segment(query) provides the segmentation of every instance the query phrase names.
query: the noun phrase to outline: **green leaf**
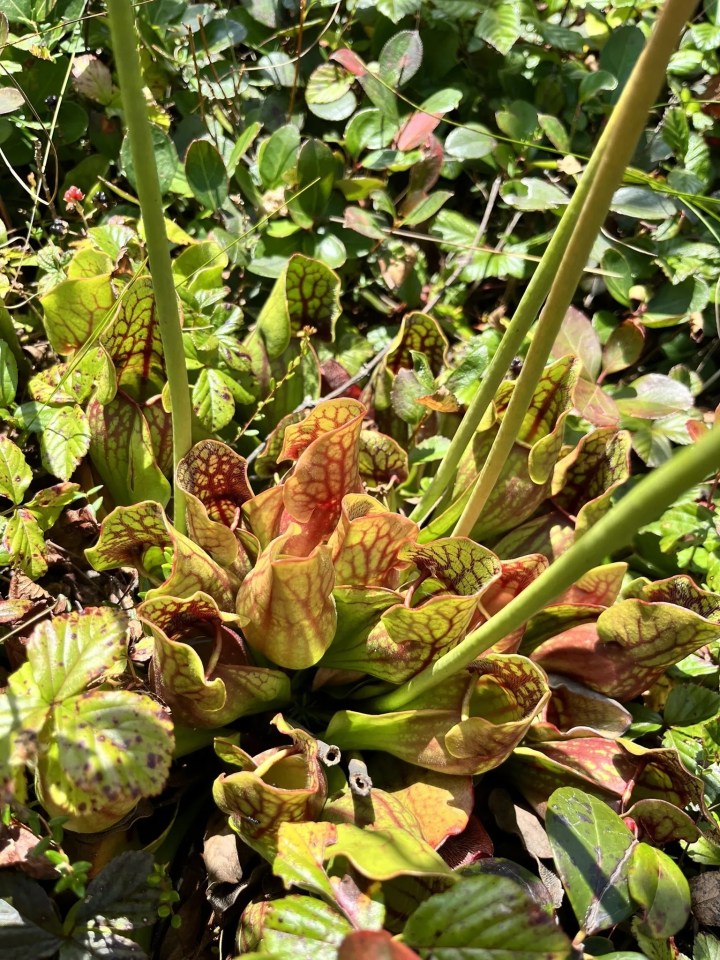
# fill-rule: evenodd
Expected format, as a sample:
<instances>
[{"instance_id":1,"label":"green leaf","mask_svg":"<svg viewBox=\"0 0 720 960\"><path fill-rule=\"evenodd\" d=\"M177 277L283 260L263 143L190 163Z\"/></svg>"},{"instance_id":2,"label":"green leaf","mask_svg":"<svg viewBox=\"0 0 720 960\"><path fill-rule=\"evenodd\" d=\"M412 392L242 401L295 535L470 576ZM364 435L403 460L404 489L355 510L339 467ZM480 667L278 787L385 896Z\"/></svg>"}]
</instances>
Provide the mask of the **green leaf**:
<instances>
[{"instance_id":1,"label":"green leaf","mask_svg":"<svg viewBox=\"0 0 720 960\"><path fill-rule=\"evenodd\" d=\"M61 615L38 625L27 645L27 656L32 668L33 679L44 700L49 704L61 701L81 692L98 679L120 673L124 670L127 650L127 621L124 614L110 608L86 608L85 612Z\"/></svg>"},{"instance_id":2,"label":"green leaf","mask_svg":"<svg viewBox=\"0 0 720 960\"><path fill-rule=\"evenodd\" d=\"M720 710L720 694L704 687L689 683L685 683L672 688L665 704L664 716L665 722L668 726L681 727L691 726L713 718Z\"/></svg>"},{"instance_id":3,"label":"green leaf","mask_svg":"<svg viewBox=\"0 0 720 960\"><path fill-rule=\"evenodd\" d=\"M546 828L558 871L579 924L588 936L611 927L632 915L633 910L628 887L628 875L630 859L635 840L633 835L620 818L604 802L573 788L556 789L548 801L546 821Z\"/></svg>"},{"instance_id":4,"label":"green leaf","mask_svg":"<svg viewBox=\"0 0 720 960\"><path fill-rule=\"evenodd\" d=\"M157 918L155 910L160 900L160 888L147 882L153 871L153 856L145 851L133 850L122 853L111 860L91 882L76 915L76 927L91 921L108 925L117 930L130 930L151 925Z\"/></svg>"},{"instance_id":5,"label":"green leaf","mask_svg":"<svg viewBox=\"0 0 720 960\"><path fill-rule=\"evenodd\" d=\"M326 144L319 140L312 139L305 142L300 151L297 166L297 189L302 191L289 207L291 217L299 225L306 228L311 227L314 221L324 214L332 191L336 173L336 163L332 152Z\"/></svg>"},{"instance_id":6,"label":"green leaf","mask_svg":"<svg viewBox=\"0 0 720 960\"><path fill-rule=\"evenodd\" d=\"M670 857L661 851L645 843L640 843L633 851L628 874L629 890L633 900L643 911L639 929L647 936L657 939L666 939L678 933L685 925L690 914L691 900L690 887L682 871Z\"/></svg>"},{"instance_id":7,"label":"green leaf","mask_svg":"<svg viewBox=\"0 0 720 960\"><path fill-rule=\"evenodd\" d=\"M358 871L370 879L385 881L402 876L436 876L453 878L454 874L440 856L424 841L401 828L390 828L378 830L367 830L354 825L341 823L336 826L338 840L326 848L325 859L341 856L347 858Z\"/></svg>"},{"instance_id":8,"label":"green leaf","mask_svg":"<svg viewBox=\"0 0 720 960\"><path fill-rule=\"evenodd\" d=\"M0 340L0 407L9 407L15 398L18 381L18 373L17 362L10 347L4 340Z\"/></svg>"},{"instance_id":9,"label":"green leaf","mask_svg":"<svg viewBox=\"0 0 720 960\"><path fill-rule=\"evenodd\" d=\"M62 941L63 931L53 903L41 886L21 873L4 870L0 875L0 955L6 960L25 960L29 957L41 959L53 956Z\"/></svg>"},{"instance_id":10,"label":"green leaf","mask_svg":"<svg viewBox=\"0 0 720 960\"><path fill-rule=\"evenodd\" d=\"M24 508L19 508L13 513L6 526L2 541L4 549L10 554L11 562L22 569L25 574L33 580L37 580L47 572L46 549L42 529L31 512Z\"/></svg>"},{"instance_id":11,"label":"green leaf","mask_svg":"<svg viewBox=\"0 0 720 960\"><path fill-rule=\"evenodd\" d=\"M674 325L684 320L691 314L704 309L709 300L709 292L707 283L699 277L690 277L677 284L664 284L651 299L642 318L643 325L652 328L660 328Z\"/></svg>"},{"instance_id":12,"label":"green leaf","mask_svg":"<svg viewBox=\"0 0 720 960\"><path fill-rule=\"evenodd\" d=\"M404 942L425 956L431 956L436 960L564 960L572 953L570 942L549 912L530 897L519 884L507 878L490 875L479 875L463 879L450 889L431 897L412 914L403 931Z\"/></svg>"},{"instance_id":13,"label":"green leaf","mask_svg":"<svg viewBox=\"0 0 720 960\"><path fill-rule=\"evenodd\" d=\"M194 140L189 146L185 159L185 172L189 186L196 198L202 205L210 210L215 211L222 207L227 199L229 190L228 177L223 158L213 144L206 140Z\"/></svg>"},{"instance_id":14,"label":"green leaf","mask_svg":"<svg viewBox=\"0 0 720 960\"><path fill-rule=\"evenodd\" d=\"M285 183L285 174L296 165L300 144L300 134L298 128L290 123L279 128L266 140L261 143L258 152L258 170L264 189L268 190L281 186Z\"/></svg>"},{"instance_id":15,"label":"green leaf","mask_svg":"<svg viewBox=\"0 0 720 960\"><path fill-rule=\"evenodd\" d=\"M617 78L605 70L598 70L589 73L582 79L579 89L579 99L582 104L592 99L599 93L605 91L613 91L617 86Z\"/></svg>"},{"instance_id":16,"label":"green leaf","mask_svg":"<svg viewBox=\"0 0 720 960\"><path fill-rule=\"evenodd\" d=\"M522 29L521 14L521 3L516 0L493 0L488 6L483 5L483 11L475 27L474 35L493 47L503 56L508 54L519 37Z\"/></svg>"},{"instance_id":17,"label":"green leaf","mask_svg":"<svg viewBox=\"0 0 720 960\"><path fill-rule=\"evenodd\" d=\"M648 187L636 186L620 187L613 196L610 207L612 212L637 219L653 221L663 221L675 215L677 208L672 199L663 194Z\"/></svg>"},{"instance_id":18,"label":"green leaf","mask_svg":"<svg viewBox=\"0 0 720 960\"><path fill-rule=\"evenodd\" d=\"M221 374L213 369L204 368L200 373L197 381L194 385L192 391L192 403L193 409L199 419L207 429L213 432L218 431L232 420L235 410L235 403L232 393Z\"/></svg>"},{"instance_id":19,"label":"green leaf","mask_svg":"<svg viewBox=\"0 0 720 960\"><path fill-rule=\"evenodd\" d=\"M169 190L179 166L179 161L175 145L165 132L159 126L151 125L151 136L161 194L166 194ZM142 171L136 171L128 137L126 136L123 140L120 152L120 158L127 178L133 188L137 191L138 175L142 175Z\"/></svg>"},{"instance_id":20,"label":"green leaf","mask_svg":"<svg viewBox=\"0 0 720 960\"><path fill-rule=\"evenodd\" d=\"M300 895L291 895L262 905L262 954L269 953L274 960L337 960L337 951L344 937L354 930L348 920L335 909L317 899Z\"/></svg>"},{"instance_id":21,"label":"green leaf","mask_svg":"<svg viewBox=\"0 0 720 960\"><path fill-rule=\"evenodd\" d=\"M43 427L40 437L40 450L43 464L49 472L62 480L67 481L90 448L90 428L83 410L78 406L63 406L52 412Z\"/></svg>"},{"instance_id":22,"label":"green leaf","mask_svg":"<svg viewBox=\"0 0 720 960\"><path fill-rule=\"evenodd\" d=\"M662 138L672 151L678 160L684 159L689 146L689 125L685 110L681 107L670 107L665 113L661 129Z\"/></svg>"},{"instance_id":23,"label":"green leaf","mask_svg":"<svg viewBox=\"0 0 720 960\"><path fill-rule=\"evenodd\" d=\"M511 180L504 183L501 189L501 194L506 203L517 209L525 211L544 211L566 205L569 201L567 194L560 187L541 179L533 177L527 177L520 180Z\"/></svg>"},{"instance_id":24,"label":"green leaf","mask_svg":"<svg viewBox=\"0 0 720 960\"><path fill-rule=\"evenodd\" d=\"M488 130L477 124L453 129L448 135L445 141L445 151L450 157L462 160L471 160L480 159L492 153L496 146L496 142Z\"/></svg>"},{"instance_id":25,"label":"green leaf","mask_svg":"<svg viewBox=\"0 0 720 960\"><path fill-rule=\"evenodd\" d=\"M645 44L645 39L641 30L635 26L626 25L613 30L603 48L600 57L600 68L616 77L618 82L617 86L610 95L609 100L611 104L616 103Z\"/></svg>"},{"instance_id":26,"label":"green leaf","mask_svg":"<svg viewBox=\"0 0 720 960\"><path fill-rule=\"evenodd\" d=\"M5 436L0 436L0 495L9 499L16 505L21 503L25 492L32 480L32 470L28 465L22 452L14 443Z\"/></svg>"},{"instance_id":27,"label":"green leaf","mask_svg":"<svg viewBox=\"0 0 720 960\"><path fill-rule=\"evenodd\" d=\"M335 900L333 889L324 866L326 847L335 841L337 833L336 826L331 823L302 822L298 823L287 821L280 824L277 841L277 851L273 863L273 873L282 879L286 889L290 890L293 886L319 896L331 903Z\"/></svg>"},{"instance_id":28,"label":"green leaf","mask_svg":"<svg viewBox=\"0 0 720 960\"><path fill-rule=\"evenodd\" d=\"M421 66L423 53L423 46L418 32L409 30L397 33L385 44L380 54L379 60L378 73L381 79L392 88L399 88L409 81L417 72Z\"/></svg>"},{"instance_id":29,"label":"green leaf","mask_svg":"<svg viewBox=\"0 0 720 960\"><path fill-rule=\"evenodd\" d=\"M336 274L321 262L296 254L290 260L275 284L259 315L257 323L268 353L271 359L279 357L289 345L292 335L302 329L305 325L312 324L325 339L333 340L336 321L340 313L339 295L340 281Z\"/></svg>"},{"instance_id":30,"label":"green leaf","mask_svg":"<svg viewBox=\"0 0 720 960\"><path fill-rule=\"evenodd\" d=\"M421 0L378 0L376 6L377 10L396 24L405 17L417 13L421 5Z\"/></svg>"}]
</instances>

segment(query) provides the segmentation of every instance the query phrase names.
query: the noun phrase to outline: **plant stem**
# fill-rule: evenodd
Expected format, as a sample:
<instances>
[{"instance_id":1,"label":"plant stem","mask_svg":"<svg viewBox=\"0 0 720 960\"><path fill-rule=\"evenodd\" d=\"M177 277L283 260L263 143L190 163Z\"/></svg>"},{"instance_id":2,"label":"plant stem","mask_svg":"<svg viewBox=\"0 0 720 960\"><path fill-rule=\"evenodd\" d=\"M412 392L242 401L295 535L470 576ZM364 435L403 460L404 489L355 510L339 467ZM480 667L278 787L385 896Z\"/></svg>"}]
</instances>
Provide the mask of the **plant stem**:
<instances>
[{"instance_id":1,"label":"plant stem","mask_svg":"<svg viewBox=\"0 0 720 960\"><path fill-rule=\"evenodd\" d=\"M113 46L123 106L126 128L137 178L137 190L145 232L157 314L162 340L172 408L173 456L173 480L178 462L189 450L192 444L192 413L180 318L168 245L162 201L143 86L143 75L137 50L134 14L131 0L107 0ZM186 533L185 495L174 482L174 526L181 533Z\"/></svg>"},{"instance_id":2,"label":"plant stem","mask_svg":"<svg viewBox=\"0 0 720 960\"><path fill-rule=\"evenodd\" d=\"M715 472L720 461L720 427L715 427L701 438L694 446L681 449L673 458L647 475L600 520L563 554L535 581L504 608L466 637L461 643L415 677L395 690L369 702L373 711L386 712L401 709L417 696L460 672L487 649L518 628L577 581L584 573L603 562L606 557L630 541L639 528L652 521L668 507L685 491Z\"/></svg>"},{"instance_id":3,"label":"plant stem","mask_svg":"<svg viewBox=\"0 0 720 960\"><path fill-rule=\"evenodd\" d=\"M498 387L536 317L552 285L564 256L571 247L570 241L593 184L593 175L601 162L598 154L607 138L606 130L559 223L541 261L531 279L478 390L453 438L432 482L411 514L411 519L420 522L428 516L446 489L454 480L460 458L471 441L484 414L493 399ZM653 57L663 61L659 80L655 69L648 83L650 96L646 94L643 102L647 104L635 120L640 122L638 136L656 94L654 79L658 88L664 76L664 69L684 23L692 13L697 0L668 0L652 36ZM638 64L627 86L645 84L638 77ZM631 155L631 150L622 164L621 176ZM614 120L619 111L621 100L612 115ZM640 62L648 60L645 51ZM589 250L598 230L591 237ZM601 224L607 207L603 207ZM630 142L634 149L635 138ZM583 268L588 255L583 258Z\"/></svg>"},{"instance_id":4,"label":"plant stem","mask_svg":"<svg viewBox=\"0 0 720 960\"><path fill-rule=\"evenodd\" d=\"M558 266L553 263L555 275L519 378L488 457L477 479L471 496L453 532L454 536L469 536L501 474L528 409L538 382L606 215L615 191L620 184L665 77L666 67L681 32L696 4L696 0L666 0L649 40L635 66L582 177L570 205L579 209L579 215L573 217L573 230Z\"/></svg>"}]
</instances>

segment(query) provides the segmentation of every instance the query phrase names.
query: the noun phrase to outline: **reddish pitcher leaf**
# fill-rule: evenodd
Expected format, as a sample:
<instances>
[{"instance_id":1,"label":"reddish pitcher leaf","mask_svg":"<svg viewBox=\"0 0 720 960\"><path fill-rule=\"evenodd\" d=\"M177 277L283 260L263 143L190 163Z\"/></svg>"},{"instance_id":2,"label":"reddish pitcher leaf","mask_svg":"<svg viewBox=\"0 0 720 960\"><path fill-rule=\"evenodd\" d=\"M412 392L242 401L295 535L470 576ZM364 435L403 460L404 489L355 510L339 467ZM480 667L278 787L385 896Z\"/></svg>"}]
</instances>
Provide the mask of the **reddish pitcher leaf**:
<instances>
[{"instance_id":1,"label":"reddish pitcher leaf","mask_svg":"<svg viewBox=\"0 0 720 960\"><path fill-rule=\"evenodd\" d=\"M377 488L393 482L402 484L408 477L408 460L407 455L397 442L385 434L376 431L362 430L360 436L359 461L359 469L362 480L371 488Z\"/></svg>"},{"instance_id":2,"label":"reddish pitcher leaf","mask_svg":"<svg viewBox=\"0 0 720 960\"><path fill-rule=\"evenodd\" d=\"M143 401L152 393L160 392L165 381L163 346L155 310L155 300L152 282L149 278L140 280L123 291L122 307L104 344L114 363L118 386L138 401Z\"/></svg>"},{"instance_id":3,"label":"reddish pitcher leaf","mask_svg":"<svg viewBox=\"0 0 720 960\"><path fill-rule=\"evenodd\" d=\"M417 536L418 525L404 517L386 510L380 502L364 494L350 494L343 498L341 515L338 525L327 543L333 555L335 578L337 585L380 586L393 588L397 586L400 569L406 565L399 556L400 550Z\"/></svg>"}]
</instances>

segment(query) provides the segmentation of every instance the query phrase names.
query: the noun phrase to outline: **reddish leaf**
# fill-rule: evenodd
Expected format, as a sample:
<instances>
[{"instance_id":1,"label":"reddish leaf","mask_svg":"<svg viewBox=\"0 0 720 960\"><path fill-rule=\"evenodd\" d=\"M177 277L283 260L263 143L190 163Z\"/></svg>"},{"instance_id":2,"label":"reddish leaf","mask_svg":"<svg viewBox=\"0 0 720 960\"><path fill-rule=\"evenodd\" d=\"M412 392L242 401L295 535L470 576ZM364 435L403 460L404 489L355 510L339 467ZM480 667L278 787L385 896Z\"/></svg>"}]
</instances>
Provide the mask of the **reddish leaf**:
<instances>
[{"instance_id":1,"label":"reddish leaf","mask_svg":"<svg viewBox=\"0 0 720 960\"><path fill-rule=\"evenodd\" d=\"M346 48L342 48L333 52L328 59L339 63L349 72L357 77L361 77L367 73L367 68L361 59L352 51Z\"/></svg>"},{"instance_id":2,"label":"reddish leaf","mask_svg":"<svg viewBox=\"0 0 720 960\"><path fill-rule=\"evenodd\" d=\"M623 322L612 331L604 348L602 357L603 371L605 375L614 373L626 369L638 360L644 347L645 331L641 324L631 319Z\"/></svg>"},{"instance_id":3,"label":"reddish leaf","mask_svg":"<svg viewBox=\"0 0 720 960\"><path fill-rule=\"evenodd\" d=\"M442 113L431 114L416 110L403 124L396 138L395 145L398 150L405 151L410 151L425 144L430 136L442 120Z\"/></svg>"},{"instance_id":4,"label":"reddish leaf","mask_svg":"<svg viewBox=\"0 0 720 960\"><path fill-rule=\"evenodd\" d=\"M290 517L302 524L305 532L317 542L333 530L340 516L342 498L347 494L361 489L358 467L358 440L365 412L364 406L349 398L322 402L300 423L291 425L286 429L281 458L297 460L294 470L285 483L283 493L285 508Z\"/></svg>"},{"instance_id":5,"label":"reddish leaf","mask_svg":"<svg viewBox=\"0 0 720 960\"><path fill-rule=\"evenodd\" d=\"M700 837L700 831L689 816L672 803L658 799L644 799L637 802L624 812L624 816L631 818L636 825L638 838L642 841L649 842L657 846L663 846L674 841L694 842Z\"/></svg>"},{"instance_id":6,"label":"reddish leaf","mask_svg":"<svg viewBox=\"0 0 720 960\"><path fill-rule=\"evenodd\" d=\"M432 135L423 143L423 159L411 167L409 175L408 198L427 195L438 180L444 159L444 148L436 136Z\"/></svg>"},{"instance_id":7,"label":"reddish leaf","mask_svg":"<svg viewBox=\"0 0 720 960\"><path fill-rule=\"evenodd\" d=\"M476 816L471 816L466 828L461 834L449 838L443 845L440 851L445 861L453 870L473 864L479 860L493 856L494 849L492 839Z\"/></svg>"},{"instance_id":8,"label":"reddish leaf","mask_svg":"<svg viewBox=\"0 0 720 960\"><path fill-rule=\"evenodd\" d=\"M620 425L620 413L615 402L609 394L601 387L584 379L579 379L574 389L573 398L575 408L581 417L597 428L606 428L617 430Z\"/></svg>"},{"instance_id":9,"label":"reddish leaf","mask_svg":"<svg viewBox=\"0 0 720 960\"><path fill-rule=\"evenodd\" d=\"M341 943L338 953L338 960L420 960L419 955L403 944L397 941L386 930L378 931L360 930L347 935Z\"/></svg>"},{"instance_id":10,"label":"reddish leaf","mask_svg":"<svg viewBox=\"0 0 720 960\"><path fill-rule=\"evenodd\" d=\"M580 684L551 674L548 679L551 690L551 696L543 712L541 721L533 726L530 737L534 740L557 740L598 735L611 739L620 738L632 721L632 715L618 702L595 692Z\"/></svg>"},{"instance_id":11,"label":"reddish leaf","mask_svg":"<svg viewBox=\"0 0 720 960\"><path fill-rule=\"evenodd\" d=\"M284 488L281 484L276 486L270 487L243 505L243 513L252 532L263 549L269 546L273 539L286 529L290 521L285 512L284 495Z\"/></svg>"},{"instance_id":12,"label":"reddish leaf","mask_svg":"<svg viewBox=\"0 0 720 960\"><path fill-rule=\"evenodd\" d=\"M595 381L600 371L601 359L601 345L599 337L587 316L575 307L571 306L566 313L560 330L551 351L553 357L560 358L571 354L578 358L581 364L581 372L583 377L590 381Z\"/></svg>"},{"instance_id":13,"label":"reddish leaf","mask_svg":"<svg viewBox=\"0 0 720 960\"><path fill-rule=\"evenodd\" d=\"M555 601L555 603L586 604L610 606L618 597L628 565L623 562L612 562L593 568L583 575Z\"/></svg>"}]
</instances>

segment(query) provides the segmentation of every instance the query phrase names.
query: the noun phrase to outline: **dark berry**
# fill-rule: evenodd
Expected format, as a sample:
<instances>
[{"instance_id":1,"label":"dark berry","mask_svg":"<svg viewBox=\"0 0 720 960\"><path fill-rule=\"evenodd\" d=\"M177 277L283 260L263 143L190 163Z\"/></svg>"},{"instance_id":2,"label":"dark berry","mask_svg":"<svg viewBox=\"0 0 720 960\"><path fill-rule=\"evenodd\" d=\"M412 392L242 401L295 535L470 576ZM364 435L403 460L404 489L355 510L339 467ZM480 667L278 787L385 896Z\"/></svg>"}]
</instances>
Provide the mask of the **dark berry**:
<instances>
[{"instance_id":1,"label":"dark berry","mask_svg":"<svg viewBox=\"0 0 720 960\"><path fill-rule=\"evenodd\" d=\"M521 371L523 367L523 359L520 357L515 357L511 362L509 370L510 376L514 378L518 376Z\"/></svg>"},{"instance_id":2,"label":"dark berry","mask_svg":"<svg viewBox=\"0 0 720 960\"><path fill-rule=\"evenodd\" d=\"M98 208L103 209L107 209L110 205L110 201L108 195L103 191L97 191L93 196L93 202Z\"/></svg>"},{"instance_id":3,"label":"dark berry","mask_svg":"<svg viewBox=\"0 0 720 960\"><path fill-rule=\"evenodd\" d=\"M68 231L68 226L67 222L61 219L54 219L49 226L49 233L59 236L64 236Z\"/></svg>"},{"instance_id":4,"label":"dark berry","mask_svg":"<svg viewBox=\"0 0 720 960\"><path fill-rule=\"evenodd\" d=\"M54 95L50 95L46 97L44 102L48 110L54 110L57 105L58 101L58 96Z\"/></svg>"}]
</instances>

